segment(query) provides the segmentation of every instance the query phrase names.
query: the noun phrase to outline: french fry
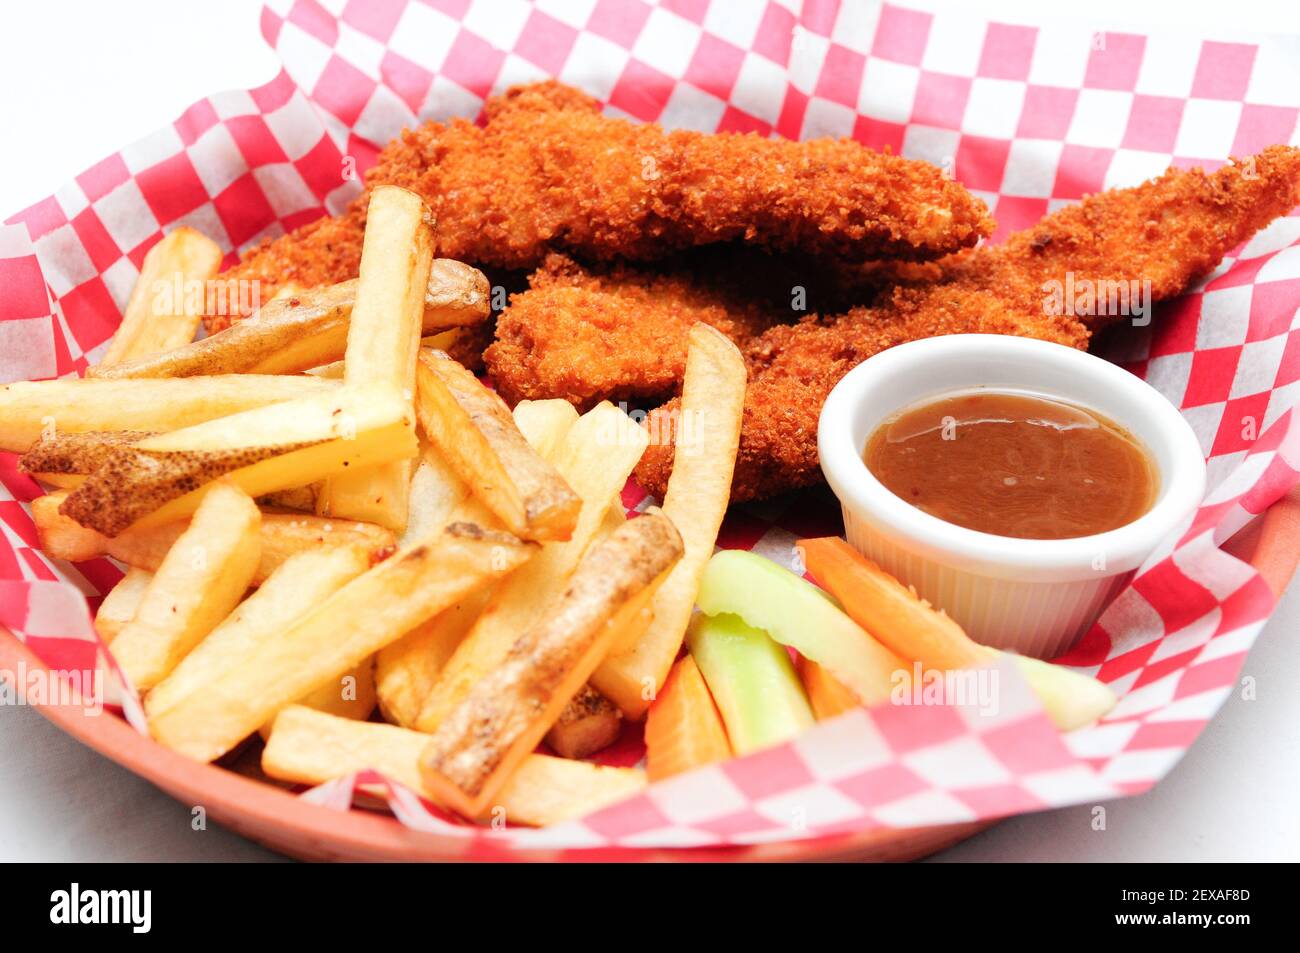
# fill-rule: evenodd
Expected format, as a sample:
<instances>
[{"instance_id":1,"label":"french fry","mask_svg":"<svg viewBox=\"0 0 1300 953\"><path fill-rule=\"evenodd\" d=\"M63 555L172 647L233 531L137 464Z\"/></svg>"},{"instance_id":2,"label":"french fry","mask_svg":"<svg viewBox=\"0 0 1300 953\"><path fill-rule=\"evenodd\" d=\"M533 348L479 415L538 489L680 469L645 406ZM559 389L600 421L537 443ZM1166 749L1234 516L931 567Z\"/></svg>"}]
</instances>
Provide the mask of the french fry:
<instances>
[{"instance_id":1,"label":"french fry","mask_svg":"<svg viewBox=\"0 0 1300 953\"><path fill-rule=\"evenodd\" d=\"M120 668L139 691L146 691L158 683L233 610L250 584L260 557L259 523L262 516L248 496L230 485L219 483L212 488L150 582L131 621L124 626L113 641L111 650Z\"/></svg>"},{"instance_id":2,"label":"french fry","mask_svg":"<svg viewBox=\"0 0 1300 953\"><path fill-rule=\"evenodd\" d=\"M435 537L408 548L352 580L270 642L262 645L238 667L154 718L150 726L156 740L195 759L206 762L221 756L267 721L275 712L339 676L429 618L516 568L532 555L536 546L468 524L454 524Z\"/></svg>"},{"instance_id":3,"label":"french fry","mask_svg":"<svg viewBox=\"0 0 1300 953\"><path fill-rule=\"evenodd\" d=\"M70 478L88 475L108 460L116 450L136 443L154 434L147 432L119 431L57 434L41 437L19 460L19 470L49 482L63 480L79 485L81 481Z\"/></svg>"},{"instance_id":4,"label":"french fry","mask_svg":"<svg viewBox=\"0 0 1300 953\"><path fill-rule=\"evenodd\" d=\"M13 383L0 386L0 451L25 453L45 434L102 431L169 431L280 402L335 393L341 388L339 382L308 377L229 375L218 377L139 381L70 379Z\"/></svg>"},{"instance_id":5,"label":"french fry","mask_svg":"<svg viewBox=\"0 0 1300 953\"><path fill-rule=\"evenodd\" d=\"M493 590L485 588L381 650L376 656L376 689L381 713L389 721L403 727L414 728L426 698L430 695L444 666L488 604ZM429 532L446 521L463 520L489 526L493 517L433 448L425 446L421 463L412 479L407 531L404 539ZM517 410L527 404L521 429L532 447L545 456L551 455L579 415L566 401L521 402ZM601 532L610 531L609 520L617 512L619 525L625 519L621 507L611 507Z\"/></svg>"},{"instance_id":6,"label":"french fry","mask_svg":"<svg viewBox=\"0 0 1300 953\"><path fill-rule=\"evenodd\" d=\"M315 785L365 770L373 770L432 800L434 794L423 787L418 768L419 755L429 736L396 726L350 721L291 705L278 714L261 760L266 775L291 782ZM541 827L573 820L640 792L646 784L645 775L640 769L603 766L534 754L528 756L500 791L499 799L504 818L508 823ZM382 797L382 788L373 792Z\"/></svg>"},{"instance_id":7,"label":"french fry","mask_svg":"<svg viewBox=\"0 0 1300 953\"><path fill-rule=\"evenodd\" d=\"M511 774L541 741L627 623L646 611L654 591L684 552L681 538L669 519L656 511L628 522L585 555L561 593L512 646L503 662L475 684L467 696L443 718L420 758L423 782L440 801L468 818L481 817Z\"/></svg>"},{"instance_id":8,"label":"french fry","mask_svg":"<svg viewBox=\"0 0 1300 953\"><path fill-rule=\"evenodd\" d=\"M151 437L112 452L110 458L67 497L59 511L85 526L113 537L137 523L141 528L169 523L193 513L215 479L223 477L253 497L313 482L335 473L414 456L417 446L406 401L391 389L375 386L339 388L323 395L252 410Z\"/></svg>"},{"instance_id":9,"label":"french fry","mask_svg":"<svg viewBox=\"0 0 1300 953\"><path fill-rule=\"evenodd\" d=\"M463 332L464 328L454 327L438 333L421 338L420 346L445 351L455 343ZM345 361L341 359L308 369L304 373L319 377L342 380L345 374Z\"/></svg>"},{"instance_id":10,"label":"french fry","mask_svg":"<svg viewBox=\"0 0 1300 953\"><path fill-rule=\"evenodd\" d=\"M532 447L545 459L552 461L556 450L579 416L575 408L566 401L558 399L544 400L524 400L519 402L512 412L516 425Z\"/></svg>"},{"instance_id":11,"label":"french fry","mask_svg":"<svg viewBox=\"0 0 1300 953\"><path fill-rule=\"evenodd\" d=\"M592 684L617 704L628 718L640 719L663 684L682 644L704 570L713 549L728 504L743 412L746 384L746 366L736 345L712 327L697 323L691 330L676 440L676 453L662 509L682 533L687 553L655 596L652 619L645 632L627 644L616 646L593 675Z\"/></svg>"},{"instance_id":12,"label":"french fry","mask_svg":"<svg viewBox=\"0 0 1300 953\"><path fill-rule=\"evenodd\" d=\"M355 304L348 332L344 376L345 384L391 387L404 397L407 413L413 415L416 357L419 346L425 293L431 268L433 245L430 214L419 195L393 186L378 186L370 194ZM318 513L378 523L400 533L405 528L412 466L410 459L396 459L378 467L363 467L327 480L318 501Z\"/></svg>"},{"instance_id":13,"label":"french fry","mask_svg":"<svg viewBox=\"0 0 1300 953\"><path fill-rule=\"evenodd\" d=\"M619 738L622 728L622 715L616 705L588 685L583 685L565 706L545 737L546 742L560 756L571 759L583 759L607 747Z\"/></svg>"},{"instance_id":14,"label":"french fry","mask_svg":"<svg viewBox=\"0 0 1300 953\"><path fill-rule=\"evenodd\" d=\"M94 620L94 626L97 632L106 643L111 643L124 626L133 619L153 576L152 572L132 568L127 571L122 578L102 600Z\"/></svg>"},{"instance_id":15,"label":"french fry","mask_svg":"<svg viewBox=\"0 0 1300 953\"><path fill-rule=\"evenodd\" d=\"M129 299L121 323L102 360L103 365L110 366L129 359L165 352L193 341L205 307L206 282L217 274L222 258L221 248L193 228L179 227L162 238L146 253L137 282ZM191 292L197 282L198 293Z\"/></svg>"},{"instance_id":16,"label":"french fry","mask_svg":"<svg viewBox=\"0 0 1300 953\"><path fill-rule=\"evenodd\" d=\"M441 671L487 605L492 593L491 589L486 588L473 593L376 653L375 678L377 699L382 715L391 723L413 729L425 700L433 688Z\"/></svg>"},{"instance_id":17,"label":"french fry","mask_svg":"<svg viewBox=\"0 0 1300 953\"><path fill-rule=\"evenodd\" d=\"M569 539L577 520L582 502L556 470L530 444L515 423L505 403L463 367L441 352L422 349L418 355L416 415L423 432L447 463L517 537L540 541Z\"/></svg>"},{"instance_id":18,"label":"french fry","mask_svg":"<svg viewBox=\"0 0 1300 953\"><path fill-rule=\"evenodd\" d=\"M369 568L369 557L362 548L346 546L300 553L285 561L260 588L241 603L149 693L145 700L146 715L152 719L203 690L205 686L227 674L238 670L259 647L276 639L297 620Z\"/></svg>"},{"instance_id":19,"label":"french fry","mask_svg":"<svg viewBox=\"0 0 1300 953\"><path fill-rule=\"evenodd\" d=\"M357 278L334 285L286 294L278 294L255 314L211 336L162 353L88 369L87 376L99 378L158 378L229 374L294 374L342 360L345 351L348 331L357 294ZM426 332L476 324L489 317L487 279L476 269L456 261L441 259L433 261L424 298L422 328ZM447 346L451 339L435 334L436 346Z\"/></svg>"},{"instance_id":20,"label":"french fry","mask_svg":"<svg viewBox=\"0 0 1300 953\"><path fill-rule=\"evenodd\" d=\"M68 491L57 491L31 501L32 514L41 547L52 558L79 562L108 555L134 568L155 572L168 551L188 525L187 520L141 529L131 529L112 539L82 526L58 511ZM390 555L396 547L396 538L391 531L366 523L321 518L313 515L263 512L260 530L262 554L252 585L259 585L290 557L305 550L328 547L358 545L364 548L372 564Z\"/></svg>"},{"instance_id":21,"label":"french fry","mask_svg":"<svg viewBox=\"0 0 1300 953\"><path fill-rule=\"evenodd\" d=\"M377 699L375 687L374 659L370 657L335 681L325 683L298 702L300 706L329 716L360 722L367 721L375 708ZM260 727L258 733L264 742L268 740L275 720L274 715L271 720Z\"/></svg>"},{"instance_id":22,"label":"french fry","mask_svg":"<svg viewBox=\"0 0 1300 953\"><path fill-rule=\"evenodd\" d=\"M435 730L444 716L467 696L472 686L502 661L517 637L540 617L548 602L559 594L601 525L606 511L648 444L646 431L606 401L582 416L570 429L555 453L555 468L584 502L570 540L544 543L539 554L500 586L491 602L440 675L423 708L417 726L426 733Z\"/></svg>"}]
</instances>

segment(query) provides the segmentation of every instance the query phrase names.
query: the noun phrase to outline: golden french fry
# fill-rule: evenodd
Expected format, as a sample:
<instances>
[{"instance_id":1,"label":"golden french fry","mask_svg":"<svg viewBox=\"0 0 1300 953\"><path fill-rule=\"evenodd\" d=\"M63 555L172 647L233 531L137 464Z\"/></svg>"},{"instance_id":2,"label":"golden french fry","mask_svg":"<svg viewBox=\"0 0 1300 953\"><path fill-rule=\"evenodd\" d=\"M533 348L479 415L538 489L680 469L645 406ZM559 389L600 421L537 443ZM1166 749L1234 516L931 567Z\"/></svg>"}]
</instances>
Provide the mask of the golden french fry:
<instances>
[{"instance_id":1,"label":"golden french fry","mask_svg":"<svg viewBox=\"0 0 1300 953\"><path fill-rule=\"evenodd\" d=\"M112 451L111 457L67 497L59 511L85 526L111 536L137 524L142 528L170 523L193 512L215 479L223 477L253 497L310 483L332 474L413 456L417 447L406 400L390 389L378 385L370 387L346 386L323 395L260 408L151 437Z\"/></svg>"},{"instance_id":2,"label":"golden french fry","mask_svg":"<svg viewBox=\"0 0 1300 953\"><path fill-rule=\"evenodd\" d=\"M607 747L619 738L622 728L622 714L612 702L589 685L584 685L566 705L545 737L547 744L560 756L571 759L583 759Z\"/></svg>"},{"instance_id":3,"label":"golden french fry","mask_svg":"<svg viewBox=\"0 0 1300 953\"><path fill-rule=\"evenodd\" d=\"M54 434L40 438L19 460L19 470L35 477L44 478L47 482L60 479L72 482L72 478L89 474L107 461L115 450L134 444L154 434L147 432L117 431ZM79 486L80 479L72 483Z\"/></svg>"},{"instance_id":4,"label":"golden french fry","mask_svg":"<svg viewBox=\"0 0 1300 953\"><path fill-rule=\"evenodd\" d=\"M682 540L669 519L656 511L628 522L586 554L559 596L545 609L541 618L521 634L501 664L485 675L441 721L421 756L421 776L438 800L469 818L481 817L517 766L533 751L599 663L624 626L646 611L653 593L683 553Z\"/></svg>"},{"instance_id":5,"label":"golden french fry","mask_svg":"<svg viewBox=\"0 0 1300 953\"><path fill-rule=\"evenodd\" d=\"M423 788L418 768L418 757L429 736L396 726L345 720L299 706L291 706L279 712L262 758L262 768L268 776L296 783L317 784L360 771L373 770L431 799L433 793ZM637 768L608 767L534 754L528 756L500 791L499 800L504 819L509 823L541 827L573 820L640 792L646 785L645 773ZM382 797L382 789L373 792Z\"/></svg>"},{"instance_id":6,"label":"golden french fry","mask_svg":"<svg viewBox=\"0 0 1300 953\"><path fill-rule=\"evenodd\" d=\"M341 378L349 326L356 299L358 280L303 291L283 289L252 316L211 336L162 353L89 369L86 375L98 378L156 378L245 373L268 374L294 374L337 362L337 376ZM422 330L441 332L431 338L440 347L449 346L461 326L477 324L489 316L487 280L476 268L441 258L431 268L424 300Z\"/></svg>"},{"instance_id":7,"label":"golden french fry","mask_svg":"<svg viewBox=\"0 0 1300 953\"><path fill-rule=\"evenodd\" d=\"M433 242L430 213L419 195L394 186L379 186L370 194L355 305L348 331L344 375L345 384L391 387L404 397L407 410L413 417L416 357L419 346L425 292L431 268ZM412 464L409 459L397 459L379 467L363 467L328 479L318 499L318 513L378 523L400 533L405 529Z\"/></svg>"},{"instance_id":8,"label":"golden french fry","mask_svg":"<svg viewBox=\"0 0 1300 953\"><path fill-rule=\"evenodd\" d=\"M124 626L113 641L112 652L121 669L139 691L146 691L163 680L235 607L250 584L260 558L259 524L262 516L248 496L236 488L220 482L212 488L150 582L132 620Z\"/></svg>"},{"instance_id":9,"label":"golden french fry","mask_svg":"<svg viewBox=\"0 0 1300 953\"><path fill-rule=\"evenodd\" d=\"M645 632L628 644L615 647L594 674L591 683L619 706L628 718L641 718L664 681L681 647L706 563L712 554L729 499L743 413L747 372L741 353L730 340L710 326L697 323L691 331L676 440L678 450L662 508L682 533L687 553L657 593L653 605L653 618Z\"/></svg>"},{"instance_id":10,"label":"golden french fry","mask_svg":"<svg viewBox=\"0 0 1300 953\"><path fill-rule=\"evenodd\" d=\"M492 589L484 588L470 595L376 653L375 682L379 707L386 720L403 727L414 728L425 700L435 685L440 672L488 604Z\"/></svg>"},{"instance_id":11,"label":"golden french fry","mask_svg":"<svg viewBox=\"0 0 1300 953\"><path fill-rule=\"evenodd\" d=\"M97 632L106 643L111 643L125 625L133 619L154 574L149 571L131 568L103 599L94 619L94 626Z\"/></svg>"},{"instance_id":12,"label":"golden french fry","mask_svg":"<svg viewBox=\"0 0 1300 953\"><path fill-rule=\"evenodd\" d=\"M271 641L259 646L236 671L227 673L153 719L151 729L157 740L199 761L209 761L221 756L262 725L278 710L336 678L416 626L525 562L537 547L510 536L466 524L454 524L435 537L404 550L352 580Z\"/></svg>"},{"instance_id":13,"label":"golden french fry","mask_svg":"<svg viewBox=\"0 0 1300 953\"><path fill-rule=\"evenodd\" d=\"M550 600L558 595L600 527L610 503L621 490L647 445L647 431L606 401L584 415L572 427L555 453L555 468L584 502L570 540L544 543L538 555L503 583L467 638L462 642L441 674L420 715L418 726L423 731L433 731L449 711L461 702L479 679L499 665L520 633L536 622Z\"/></svg>"},{"instance_id":14,"label":"golden french fry","mask_svg":"<svg viewBox=\"0 0 1300 953\"><path fill-rule=\"evenodd\" d=\"M205 686L238 669L263 645L276 639L297 620L369 568L369 557L362 548L345 546L300 553L286 560L259 589L237 606L145 699L146 715L153 718L203 690Z\"/></svg>"},{"instance_id":15,"label":"golden french fry","mask_svg":"<svg viewBox=\"0 0 1300 953\"><path fill-rule=\"evenodd\" d=\"M516 425L532 447L545 459L552 461L555 452L579 416L575 408L566 401L558 399L545 400L525 400L518 403L512 412Z\"/></svg>"},{"instance_id":16,"label":"golden french fry","mask_svg":"<svg viewBox=\"0 0 1300 953\"><path fill-rule=\"evenodd\" d=\"M230 375L219 377L197 377L180 380L54 380L0 385L0 451L25 453L44 435L105 431L169 431L275 403L338 392L339 382L308 377Z\"/></svg>"},{"instance_id":17,"label":"golden french fry","mask_svg":"<svg viewBox=\"0 0 1300 953\"><path fill-rule=\"evenodd\" d=\"M165 235L145 255L139 277L127 304L122 321L101 362L105 366L174 349L192 342L205 309L206 282L217 274L223 254L215 243L192 228L182 226Z\"/></svg>"},{"instance_id":18,"label":"golden french fry","mask_svg":"<svg viewBox=\"0 0 1300 953\"><path fill-rule=\"evenodd\" d=\"M510 532L522 538L543 541L568 539L574 529L582 502L557 471L534 449L517 426L506 404L471 373L442 352L422 349L418 356L416 414L424 434L452 469L491 509Z\"/></svg>"},{"instance_id":19,"label":"golden french fry","mask_svg":"<svg viewBox=\"0 0 1300 953\"><path fill-rule=\"evenodd\" d=\"M187 520L141 529L132 529L112 538L82 526L58 511L68 491L57 491L31 501L32 515L42 549L52 558L78 562L108 555L134 568L155 572L168 551L188 525ZM297 553L316 548L359 545L365 549L372 564L390 555L396 547L396 538L392 532L372 524L341 520L330 520L312 515L264 512L260 530L262 556L252 584L259 585L286 560Z\"/></svg>"},{"instance_id":20,"label":"golden french fry","mask_svg":"<svg viewBox=\"0 0 1300 953\"><path fill-rule=\"evenodd\" d=\"M368 658L336 681L327 682L300 700L299 705L329 716L360 722L366 721L374 710L377 702L374 659ZM269 739L274 721L274 717L257 730L264 742Z\"/></svg>"}]
</instances>

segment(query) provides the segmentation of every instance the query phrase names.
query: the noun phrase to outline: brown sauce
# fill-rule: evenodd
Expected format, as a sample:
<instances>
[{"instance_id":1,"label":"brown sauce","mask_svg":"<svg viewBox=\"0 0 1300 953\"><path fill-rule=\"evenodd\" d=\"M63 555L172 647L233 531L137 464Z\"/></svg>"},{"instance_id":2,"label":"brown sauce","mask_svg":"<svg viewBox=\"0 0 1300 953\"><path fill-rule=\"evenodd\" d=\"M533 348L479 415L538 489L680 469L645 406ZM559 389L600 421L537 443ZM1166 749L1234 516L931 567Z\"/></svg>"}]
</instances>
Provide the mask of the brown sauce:
<instances>
[{"instance_id":1,"label":"brown sauce","mask_svg":"<svg viewBox=\"0 0 1300 953\"><path fill-rule=\"evenodd\" d=\"M1150 508L1159 489L1156 470L1145 448L1121 427L1094 411L1052 399L1008 392L965 392L909 408L880 425L868 440L863 457L868 468L891 492L929 514L956 525L1001 536L1034 539L1066 539L1104 532L1134 521Z\"/></svg>"}]
</instances>

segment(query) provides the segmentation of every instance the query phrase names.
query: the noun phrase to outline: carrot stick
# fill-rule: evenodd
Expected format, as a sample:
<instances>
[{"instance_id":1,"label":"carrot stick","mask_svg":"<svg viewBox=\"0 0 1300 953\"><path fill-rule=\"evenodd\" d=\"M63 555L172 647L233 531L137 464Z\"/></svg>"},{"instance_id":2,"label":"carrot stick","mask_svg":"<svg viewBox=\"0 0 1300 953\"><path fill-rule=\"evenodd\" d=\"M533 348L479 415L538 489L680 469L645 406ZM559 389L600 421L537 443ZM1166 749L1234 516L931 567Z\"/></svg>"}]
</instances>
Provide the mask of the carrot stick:
<instances>
[{"instance_id":1,"label":"carrot stick","mask_svg":"<svg viewBox=\"0 0 1300 953\"><path fill-rule=\"evenodd\" d=\"M675 664L648 712L644 730L648 778L653 782L710 763L731 758L732 752L720 714L694 659L688 655Z\"/></svg>"},{"instance_id":2,"label":"carrot stick","mask_svg":"<svg viewBox=\"0 0 1300 953\"><path fill-rule=\"evenodd\" d=\"M920 661L924 667L946 670L969 667L987 661L989 650L973 641L956 622L927 602L837 536L800 541L806 567L821 586L833 594L851 618L892 651L904 658Z\"/></svg>"},{"instance_id":3,"label":"carrot stick","mask_svg":"<svg viewBox=\"0 0 1300 953\"><path fill-rule=\"evenodd\" d=\"M861 707L861 703L853 691L833 677L824 667L800 655L796 662L796 669L800 676L817 720L825 720L848 711Z\"/></svg>"}]
</instances>

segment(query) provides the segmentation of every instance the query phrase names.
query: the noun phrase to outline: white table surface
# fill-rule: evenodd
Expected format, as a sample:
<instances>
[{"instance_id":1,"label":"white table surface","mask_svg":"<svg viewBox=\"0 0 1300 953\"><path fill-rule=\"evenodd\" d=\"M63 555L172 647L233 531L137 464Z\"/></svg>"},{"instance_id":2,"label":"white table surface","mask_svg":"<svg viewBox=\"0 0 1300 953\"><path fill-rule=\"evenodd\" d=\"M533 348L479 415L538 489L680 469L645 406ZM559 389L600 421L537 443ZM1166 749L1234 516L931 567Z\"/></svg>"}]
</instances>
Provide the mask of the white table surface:
<instances>
[{"instance_id":1,"label":"white table surface","mask_svg":"<svg viewBox=\"0 0 1300 953\"><path fill-rule=\"evenodd\" d=\"M279 64L258 32L258 2L246 0L204 3L193 0L137 0L130 4L44 0L7 7L0 37L0 123L6 147L0 150L0 219L45 196L92 163L170 120L195 100L220 89L253 87L273 77ZM1106 831L1093 831L1091 805L1010 819L936 858L957 861L1180 861L1300 859L1300 814L1294 810L1300 782L1300 601L1300 586L1293 586L1247 660L1244 673L1257 680L1256 700L1231 699L1171 775L1149 794L1108 804ZM195 833L186 807L59 732L32 709L0 706L0 861L275 860L277 856L216 826ZM1131 0L1093 0L1086 6L1093 26L1151 26L1167 19L1169 5ZM1299 32L1290 0L1233 4L1232 29ZM1180 28L1219 32L1226 12L1217 0L1178 4ZM975 4L1004 20L1035 23L1045 5L1035 0L991 0Z\"/></svg>"}]
</instances>

